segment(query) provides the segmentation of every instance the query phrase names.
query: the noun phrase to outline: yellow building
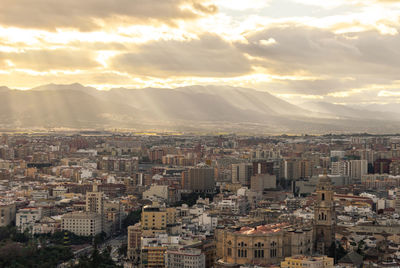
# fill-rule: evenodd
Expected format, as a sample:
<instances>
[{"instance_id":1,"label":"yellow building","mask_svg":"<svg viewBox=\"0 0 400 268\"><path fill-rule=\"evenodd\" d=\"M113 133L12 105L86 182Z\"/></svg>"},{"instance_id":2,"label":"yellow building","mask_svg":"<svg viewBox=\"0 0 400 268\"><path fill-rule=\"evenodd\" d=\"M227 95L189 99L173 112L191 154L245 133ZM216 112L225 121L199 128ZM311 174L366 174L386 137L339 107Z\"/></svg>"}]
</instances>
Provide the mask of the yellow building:
<instances>
[{"instance_id":1,"label":"yellow building","mask_svg":"<svg viewBox=\"0 0 400 268\"><path fill-rule=\"evenodd\" d=\"M316 256L318 257L299 255L298 255L290 257L286 257L285 260L281 262L281 268L297 268L301 267L316 268L332 268L334 265L334 259L326 256Z\"/></svg>"},{"instance_id":2,"label":"yellow building","mask_svg":"<svg viewBox=\"0 0 400 268\"><path fill-rule=\"evenodd\" d=\"M168 248L161 246L150 246L148 247L144 246L141 251L142 265L141 267L146 268L161 268L165 267L165 257L166 249Z\"/></svg>"},{"instance_id":3,"label":"yellow building","mask_svg":"<svg viewBox=\"0 0 400 268\"><path fill-rule=\"evenodd\" d=\"M167 225L175 223L175 215L176 211L175 208L169 208L157 206L144 206L142 210L141 222L143 231L145 235L153 234L166 231Z\"/></svg>"}]
</instances>

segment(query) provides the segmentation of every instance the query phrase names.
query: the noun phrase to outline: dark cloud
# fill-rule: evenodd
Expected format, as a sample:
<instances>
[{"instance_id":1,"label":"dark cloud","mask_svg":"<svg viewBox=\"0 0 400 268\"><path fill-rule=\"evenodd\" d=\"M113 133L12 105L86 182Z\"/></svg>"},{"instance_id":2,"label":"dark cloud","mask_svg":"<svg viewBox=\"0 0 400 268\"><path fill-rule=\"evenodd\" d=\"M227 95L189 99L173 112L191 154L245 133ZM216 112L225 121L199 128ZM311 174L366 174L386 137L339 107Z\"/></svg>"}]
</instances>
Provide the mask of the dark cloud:
<instances>
[{"instance_id":1,"label":"dark cloud","mask_svg":"<svg viewBox=\"0 0 400 268\"><path fill-rule=\"evenodd\" d=\"M25 69L29 69L37 71L60 70L65 70L88 69L96 67L99 65L93 58L93 54L87 51L63 49L58 49L56 50L28 50L24 52L16 53L14 52L10 53L0 52L0 61L3 60L3 61L10 60L14 64L16 68Z\"/></svg>"},{"instance_id":2,"label":"dark cloud","mask_svg":"<svg viewBox=\"0 0 400 268\"><path fill-rule=\"evenodd\" d=\"M249 60L239 51L229 43L217 36L208 34L201 36L197 39L185 41L167 40L169 41L154 41L139 46L132 52L122 54L112 59L112 67L121 71L130 73L156 77L179 76L200 76L223 77L242 75L250 72L251 68Z\"/></svg>"},{"instance_id":3,"label":"dark cloud","mask_svg":"<svg viewBox=\"0 0 400 268\"><path fill-rule=\"evenodd\" d=\"M101 27L103 24L107 24L114 21L127 23L136 22L140 23L163 22L171 24L176 20L183 19L194 19L202 15L214 14L218 8L214 5L204 4L202 0L98 0L67 0L63 1L47 0L2 0L0 7L0 24L28 28L37 28L54 30L58 28L75 28L86 31ZM192 8L181 8L183 4Z\"/></svg>"}]
</instances>

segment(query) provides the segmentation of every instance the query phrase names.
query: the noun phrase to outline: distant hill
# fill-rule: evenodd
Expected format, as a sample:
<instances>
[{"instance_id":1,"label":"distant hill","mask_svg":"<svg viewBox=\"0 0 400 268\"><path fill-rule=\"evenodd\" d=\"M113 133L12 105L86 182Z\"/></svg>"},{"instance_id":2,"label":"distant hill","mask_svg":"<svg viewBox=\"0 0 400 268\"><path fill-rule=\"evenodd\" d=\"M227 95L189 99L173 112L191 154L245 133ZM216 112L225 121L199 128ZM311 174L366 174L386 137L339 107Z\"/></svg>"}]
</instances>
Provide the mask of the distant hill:
<instances>
[{"instance_id":1,"label":"distant hill","mask_svg":"<svg viewBox=\"0 0 400 268\"><path fill-rule=\"evenodd\" d=\"M133 89L117 88L106 91L101 91L91 87L85 87L79 84L63 85L50 84L23 91L9 89L5 87L0 87L0 127L19 128L28 128L43 127L94 128L99 129L110 128L151 129L163 130L217 132L222 131L246 133L315 133L338 132L397 132L400 126L399 117L392 113L371 111L366 108L355 108L327 103L306 103L300 107L289 103L266 92L251 89L225 86L192 86L173 89L155 88Z\"/></svg>"},{"instance_id":2,"label":"distant hill","mask_svg":"<svg viewBox=\"0 0 400 268\"><path fill-rule=\"evenodd\" d=\"M356 118L363 119L386 120L400 120L400 105L397 103L397 109L393 109L393 107L385 111L384 108L380 108L388 105L384 105L378 106L379 105L363 106L356 106L350 107L346 105L335 104L324 102L307 102L302 104L302 107L316 113L325 114L334 116L342 118Z\"/></svg>"}]
</instances>

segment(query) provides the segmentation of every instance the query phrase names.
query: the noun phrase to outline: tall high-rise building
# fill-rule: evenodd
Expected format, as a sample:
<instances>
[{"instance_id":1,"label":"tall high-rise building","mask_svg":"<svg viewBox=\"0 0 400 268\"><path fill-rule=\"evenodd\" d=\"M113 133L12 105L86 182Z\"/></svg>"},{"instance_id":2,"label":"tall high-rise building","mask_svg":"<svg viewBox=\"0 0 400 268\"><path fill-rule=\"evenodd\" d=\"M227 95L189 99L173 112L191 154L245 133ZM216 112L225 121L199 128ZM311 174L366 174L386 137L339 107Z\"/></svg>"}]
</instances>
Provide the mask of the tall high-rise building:
<instances>
[{"instance_id":1,"label":"tall high-rise building","mask_svg":"<svg viewBox=\"0 0 400 268\"><path fill-rule=\"evenodd\" d=\"M300 163L301 162L296 159L286 159L283 164L283 177L287 180L295 180L299 179L301 175L301 170Z\"/></svg>"},{"instance_id":2,"label":"tall high-rise building","mask_svg":"<svg viewBox=\"0 0 400 268\"><path fill-rule=\"evenodd\" d=\"M104 196L103 192L99 192L98 189L98 185L94 183L93 187L93 191L91 192L87 192L86 195L86 212L91 212L100 215L101 219L102 219L101 223L101 227L102 231L105 231L105 225L104 204Z\"/></svg>"},{"instance_id":3,"label":"tall high-rise building","mask_svg":"<svg viewBox=\"0 0 400 268\"><path fill-rule=\"evenodd\" d=\"M332 162L331 167L331 174L334 175L346 176L352 178L352 179L361 180L362 176L368 173L368 161L366 160L341 160L336 162Z\"/></svg>"},{"instance_id":4,"label":"tall high-rise building","mask_svg":"<svg viewBox=\"0 0 400 268\"><path fill-rule=\"evenodd\" d=\"M349 177L354 179L361 180L361 177L366 174L368 173L368 161L366 160L350 160L350 164Z\"/></svg>"},{"instance_id":5,"label":"tall high-rise building","mask_svg":"<svg viewBox=\"0 0 400 268\"><path fill-rule=\"evenodd\" d=\"M390 163L393 161L390 159L379 159L374 162L374 173L377 174L389 174L390 172Z\"/></svg>"},{"instance_id":6,"label":"tall high-rise building","mask_svg":"<svg viewBox=\"0 0 400 268\"><path fill-rule=\"evenodd\" d=\"M317 199L314 208L314 252L319 254L326 255L331 245L335 240L335 235L336 217L334 201L334 192L333 192L331 180L326 174L320 177L316 189Z\"/></svg>"},{"instance_id":7,"label":"tall high-rise building","mask_svg":"<svg viewBox=\"0 0 400 268\"><path fill-rule=\"evenodd\" d=\"M265 161L254 161L253 163L253 167L252 172L253 170L253 176L259 174L268 174L273 175L274 173L274 164L273 162L269 162L264 160Z\"/></svg>"},{"instance_id":8,"label":"tall high-rise building","mask_svg":"<svg viewBox=\"0 0 400 268\"><path fill-rule=\"evenodd\" d=\"M191 168L186 172L183 175L184 188L187 189L197 192L210 193L214 191L215 185L214 172L214 168L211 168L207 166L199 166Z\"/></svg>"},{"instance_id":9,"label":"tall high-rise building","mask_svg":"<svg viewBox=\"0 0 400 268\"><path fill-rule=\"evenodd\" d=\"M128 227L128 236L127 251L127 255L128 259L132 262L133 265L139 265L140 261L141 245L141 238L142 232L140 224L136 224Z\"/></svg>"},{"instance_id":10,"label":"tall high-rise building","mask_svg":"<svg viewBox=\"0 0 400 268\"><path fill-rule=\"evenodd\" d=\"M232 164L232 182L235 183L240 183L243 185L250 185L250 180L253 173L253 164L249 163L240 163L238 164Z\"/></svg>"},{"instance_id":11,"label":"tall high-rise building","mask_svg":"<svg viewBox=\"0 0 400 268\"><path fill-rule=\"evenodd\" d=\"M397 176L400 175L400 161L399 159L395 159L394 161L393 159L389 166L389 174L393 176Z\"/></svg>"},{"instance_id":12,"label":"tall high-rise building","mask_svg":"<svg viewBox=\"0 0 400 268\"><path fill-rule=\"evenodd\" d=\"M86 195L86 211L89 212L93 212L102 215L104 214L104 199L103 192L99 192L96 185L93 186L93 191L91 192L87 192Z\"/></svg>"},{"instance_id":13,"label":"tall high-rise building","mask_svg":"<svg viewBox=\"0 0 400 268\"><path fill-rule=\"evenodd\" d=\"M313 174L313 162L310 160L308 160L304 159L306 160L301 160L299 164L300 166L300 178L310 178Z\"/></svg>"}]
</instances>

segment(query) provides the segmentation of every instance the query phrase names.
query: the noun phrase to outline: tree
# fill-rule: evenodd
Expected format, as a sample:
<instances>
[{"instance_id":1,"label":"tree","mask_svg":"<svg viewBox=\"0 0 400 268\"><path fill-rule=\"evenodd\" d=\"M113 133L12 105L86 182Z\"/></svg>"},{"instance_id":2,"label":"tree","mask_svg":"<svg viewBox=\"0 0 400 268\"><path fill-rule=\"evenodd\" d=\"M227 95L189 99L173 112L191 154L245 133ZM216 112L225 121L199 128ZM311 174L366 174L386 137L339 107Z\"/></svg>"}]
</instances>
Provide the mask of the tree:
<instances>
[{"instance_id":1,"label":"tree","mask_svg":"<svg viewBox=\"0 0 400 268\"><path fill-rule=\"evenodd\" d=\"M73 266L73 268L118 268L119 266L115 264L116 263L112 260L111 253L111 247L108 247L101 252L100 253L99 249L95 246L90 257L84 256L80 257L79 260L78 264Z\"/></svg>"},{"instance_id":2,"label":"tree","mask_svg":"<svg viewBox=\"0 0 400 268\"><path fill-rule=\"evenodd\" d=\"M121 245L122 246L118 248L118 254L121 256L126 257L127 255L127 244L125 243Z\"/></svg>"},{"instance_id":3,"label":"tree","mask_svg":"<svg viewBox=\"0 0 400 268\"><path fill-rule=\"evenodd\" d=\"M347 254L347 252L342 246L340 243L332 242L331 246L330 247L328 252L328 256L334 258L334 262L337 263L338 261L339 260Z\"/></svg>"},{"instance_id":4,"label":"tree","mask_svg":"<svg viewBox=\"0 0 400 268\"><path fill-rule=\"evenodd\" d=\"M142 210L135 210L135 211L131 211L128 215L123 221L122 224L123 230L127 231L126 230L128 226L134 225L140 221L141 217Z\"/></svg>"}]
</instances>

